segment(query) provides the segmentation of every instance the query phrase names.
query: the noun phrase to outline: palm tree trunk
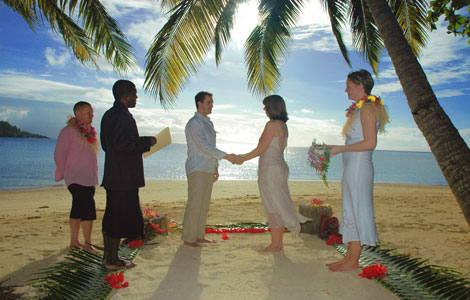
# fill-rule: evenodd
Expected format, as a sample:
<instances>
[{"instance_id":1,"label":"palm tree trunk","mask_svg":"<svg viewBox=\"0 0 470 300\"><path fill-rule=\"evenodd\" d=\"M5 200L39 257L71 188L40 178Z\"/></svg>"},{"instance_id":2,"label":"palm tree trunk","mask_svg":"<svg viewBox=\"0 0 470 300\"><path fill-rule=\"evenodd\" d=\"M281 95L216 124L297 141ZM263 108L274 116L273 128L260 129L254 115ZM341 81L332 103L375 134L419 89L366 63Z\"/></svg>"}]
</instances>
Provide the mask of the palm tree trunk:
<instances>
[{"instance_id":1,"label":"palm tree trunk","mask_svg":"<svg viewBox=\"0 0 470 300\"><path fill-rule=\"evenodd\" d=\"M396 72L406 97L415 122L425 138L448 184L463 212L466 221L470 226L470 150L449 118L440 105L430 85L422 68L407 42L399 25L386 0L365 0L374 18Z\"/></svg>"}]
</instances>

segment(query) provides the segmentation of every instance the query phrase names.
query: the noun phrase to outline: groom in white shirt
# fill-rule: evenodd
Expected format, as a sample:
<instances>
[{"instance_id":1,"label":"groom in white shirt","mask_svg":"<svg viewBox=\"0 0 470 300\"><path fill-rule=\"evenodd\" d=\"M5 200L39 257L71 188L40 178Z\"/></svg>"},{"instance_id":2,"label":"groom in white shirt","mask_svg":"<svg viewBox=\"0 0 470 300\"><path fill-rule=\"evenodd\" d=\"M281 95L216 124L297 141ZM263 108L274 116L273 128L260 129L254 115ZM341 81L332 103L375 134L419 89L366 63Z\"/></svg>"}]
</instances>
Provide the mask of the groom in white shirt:
<instances>
[{"instance_id":1,"label":"groom in white shirt","mask_svg":"<svg viewBox=\"0 0 470 300\"><path fill-rule=\"evenodd\" d=\"M213 97L211 93L207 92L199 92L195 97L195 102L197 110L194 115L187 123L185 129L185 133L188 150L188 155L185 166L188 183L188 199L184 216L182 236L185 245L196 247L201 247L200 243L209 243L215 241L205 239L205 228L211 197L213 183L218 180L219 175L218 170L218 160L222 159L226 159L233 163L235 156L234 154L228 154L216 148L216 132L213 124L208 116L212 112L213 104Z\"/></svg>"}]
</instances>

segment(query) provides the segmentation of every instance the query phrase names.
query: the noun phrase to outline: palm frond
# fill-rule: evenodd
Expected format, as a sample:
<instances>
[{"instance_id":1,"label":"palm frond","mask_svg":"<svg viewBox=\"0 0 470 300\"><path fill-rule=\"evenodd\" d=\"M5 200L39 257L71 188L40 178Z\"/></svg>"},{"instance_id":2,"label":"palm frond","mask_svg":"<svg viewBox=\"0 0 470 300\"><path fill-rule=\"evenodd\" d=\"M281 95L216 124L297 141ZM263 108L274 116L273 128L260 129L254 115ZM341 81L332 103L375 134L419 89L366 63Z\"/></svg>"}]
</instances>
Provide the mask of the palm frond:
<instances>
[{"instance_id":1,"label":"palm frond","mask_svg":"<svg viewBox=\"0 0 470 300\"><path fill-rule=\"evenodd\" d=\"M350 0L350 8L351 28L353 36L353 47L360 52L372 68L373 71L376 76L378 75L378 67L380 56L384 47L383 40L379 33L369 9L364 0Z\"/></svg>"},{"instance_id":2,"label":"palm frond","mask_svg":"<svg viewBox=\"0 0 470 300\"><path fill-rule=\"evenodd\" d=\"M144 89L156 98L159 98L161 104L165 107L171 106L175 98L184 85L189 77L197 72L197 68L202 64L208 52L214 41L214 32L217 20L220 16L223 7L219 1L213 0L184 0L180 2L170 11L171 15L168 21L159 32L154 39L146 56L146 64Z\"/></svg>"},{"instance_id":3,"label":"palm frond","mask_svg":"<svg viewBox=\"0 0 470 300\"><path fill-rule=\"evenodd\" d=\"M0 0L4 3L14 11L20 14L21 16L26 22L33 31L38 22L38 18L37 14L35 10L35 3L31 3L32 5L26 1L8 0Z\"/></svg>"},{"instance_id":4,"label":"palm frond","mask_svg":"<svg viewBox=\"0 0 470 300\"><path fill-rule=\"evenodd\" d=\"M470 279L464 277L460 271L454 269L431 265L425 265L426 261L408 256L389 249L382 249L378 246L376 247L363 247L359 263L361 267L380 263L388 269L388 275L384 278L375 278L375 280L403 300L413 299L469 299L470 295ZM345 255L348 247L344 244L334 245L338 251Z\"/></svg>"},{"instance_id":5,"label":"palm frond","mask_svg":"<svg viewBox=\"0 0 470 300\"><path fill-rule=\"evenodd\" d=\"M423 0L389 0L389 4L396 17L397 20L400 25L409 44L415 56L419 57L421 50L426 44L429 36L427 32L430 27L426 20L427 16L427 1Z\"/></svg>"},{"instance_id":6,"label":"palm frond","mask_svg":"<svg viewBox=\"0 0 470 300\"><path fill-rule=\"evenodd\" d=\"M260 2L259 6L260 18L259 24L252 32L248 38L245 45L245 60L248 70L248 83L252 92L260 96L266 95L274 91L280 85L281 77L279 70L279 65L282 59L287 54L291 37L290 30L296 23L303 3L301 0L283 0L273 1L265 0Z\"/></svg>"},{"instance_id":7,"label":"palm frond","mask_svg":"<svg viewBox=\"0 0 470 300\"><path fill-rule=\"evenodd\" d=\"M129 68L135 65L135 60L132 53L133 49L127 40L124 34L120 29L117 23L107 12L104 6L97 0L79 0L78 19L82 20L85 33L92 41L93 49L99 54L103 54L106 60L110 62L118 72L122 70L125 71ZM70 1L66 0L62 0L61 9L65 10L68 4L69 12L72 16L77 4L77 0Z\"/></svg>"},{"instance_id":8,"label":"palm frond","mask_svg":"<svg viewBox=\"0 0 470 300\"><path fill-rule=\"evenodd\" d=\"M102 256L90 253L84 250L73 248L75 249L69 249L63 261L54 266L45 269L38 273L38 278L32 280L32 286L36 288L38 292L38 299L52 299L56 300L67 299L86 299L95 300L108 299L113 290L105 281L105 275L109 272L101 265ZM133 248L129 247L124 243L119 250L119 256L132 261L143 248L145 245L139 248Z\"/></svg>"},{"instance_id":9,"label":"palm frond","mask_svg":"<svg viewBox=\"0 0 470 300\"><path fill-rule=\"evenodd\" d=\"M96 59L97 52L91 47L91 41L81 27L80 27L57 5L56 1L41 0L37 0L37 4L39 10L50 25L52 30L61 34L67 47L71 50L76 58L82 63L93 63L97 68ZM35 0L31 2L36 2Z\"/></svg>"},{"instance_id":10,"label":"palm frond","mask_svg":"<svg viewBox=\"0 0 470 300\"><path fill-rule=\"evenodd\" d=\"M221 59L222 49L227 45L230 40L231 36L230 37L230 32L233 27L233 21L238 5L244 0L229 0L222 10L220 18L219 18L215 27L214 41L215 47L215 53L216 65L219 65Z\"/></svg>"},{"instance_id":11,"label":"palm frond","mask_svg":"<svg viewBox=\"0 0 470 300\"><path fill-rule=\"evenodd\" d=\"M341 52L347 64L351 67L351 65L347 48L343 40L342 36L341 27L345 25L346 19L347 9L347 5L346 1L342 0L321 0L323 6L328 13L332 30L337 42Z\"/></svg>"}]
</instances>

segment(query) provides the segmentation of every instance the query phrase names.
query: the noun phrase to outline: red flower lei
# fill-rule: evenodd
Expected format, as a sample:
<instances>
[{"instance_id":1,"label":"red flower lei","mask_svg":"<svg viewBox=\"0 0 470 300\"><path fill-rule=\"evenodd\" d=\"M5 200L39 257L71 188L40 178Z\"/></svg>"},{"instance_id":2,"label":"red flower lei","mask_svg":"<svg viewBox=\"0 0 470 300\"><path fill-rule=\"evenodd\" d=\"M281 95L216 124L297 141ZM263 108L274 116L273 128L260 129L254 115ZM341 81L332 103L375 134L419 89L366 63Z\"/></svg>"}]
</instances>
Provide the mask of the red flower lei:
<instances>
[{"instance_id":1,"label":"red flower lei","mask_svg":"<svg viewBox=\"0 0 470 300\"><path fill-rule=\"evenodd\" d=\"M96 142L97 140L96 135L96 131L93 126L89 125L91 126L87 128L82 124L80 122L77 118L73 117L70 117L67 123L74 128L78 130L80 134L87 142L91 144Z\"/></svg>"}]
</instances>

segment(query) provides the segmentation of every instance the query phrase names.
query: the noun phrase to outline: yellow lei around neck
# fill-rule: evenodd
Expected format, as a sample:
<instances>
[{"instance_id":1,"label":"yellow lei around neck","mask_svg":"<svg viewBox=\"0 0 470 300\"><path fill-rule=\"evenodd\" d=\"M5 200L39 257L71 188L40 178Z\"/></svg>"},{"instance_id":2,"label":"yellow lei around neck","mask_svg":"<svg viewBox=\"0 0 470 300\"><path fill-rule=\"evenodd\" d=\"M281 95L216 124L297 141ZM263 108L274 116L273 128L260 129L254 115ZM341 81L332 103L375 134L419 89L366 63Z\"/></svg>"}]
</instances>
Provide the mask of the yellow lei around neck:
<instances>
[{"instance_id":1,"label":"yellow lei around neck","mask_svg":"<svg viewBox=\"0 0 470 300\"><path fill-rule=\"evenodd\" d=\"M355 120L360 109L363 107L364 103L371 103L375 104L375 106L378 118L379 126L379 132L384 134L385 130L384 127L386 123L389 123L388 115L385 109L383 100L379 97L373 95L369 95L362 98L357 102L352 103L346 111L347 120L343 128L342 133L345 138L350 130L352 125Z\"/></svg>"}]
</instances>

